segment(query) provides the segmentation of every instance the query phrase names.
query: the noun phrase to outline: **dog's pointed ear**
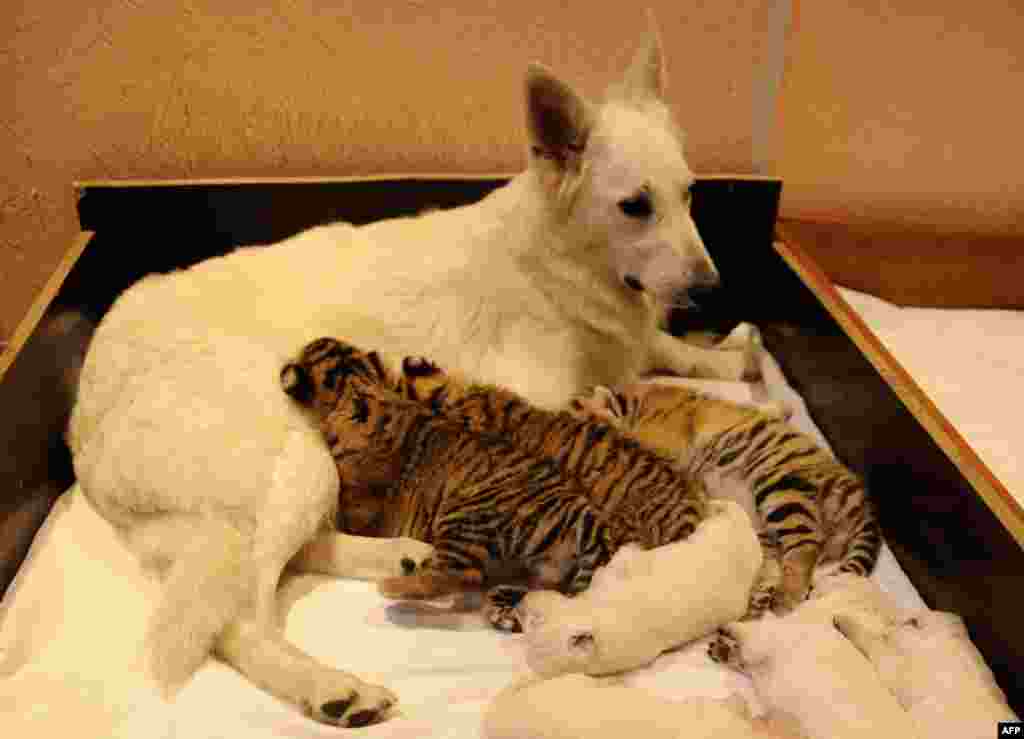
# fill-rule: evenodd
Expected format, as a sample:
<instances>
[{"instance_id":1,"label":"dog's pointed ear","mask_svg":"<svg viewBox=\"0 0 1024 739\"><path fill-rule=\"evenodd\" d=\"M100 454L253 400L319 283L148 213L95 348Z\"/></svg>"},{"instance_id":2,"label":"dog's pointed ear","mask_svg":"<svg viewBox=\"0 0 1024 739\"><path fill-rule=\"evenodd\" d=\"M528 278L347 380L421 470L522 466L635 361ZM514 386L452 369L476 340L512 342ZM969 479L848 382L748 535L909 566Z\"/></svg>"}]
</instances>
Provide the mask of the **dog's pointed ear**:
<instances>
[{"instance_id":1,"label":"dog's pointed ear","mask_svg":"<svg viewBox=\"0 0 1024 739\"><path fill-rule=\"evenodd\" d=\"M621 99L639 101L650 99L664 100L667 83L667 79L662 42L653 10L647 9L648 28L645 40L636 53L622 80L612 88L611 94Z\"/></svg>"},{"instance_id":2,"label":"dog's pointed ear","mask_svg":"<svg viewBox=\"0 0 1024 739\"><path fill-rule=\"evenodd\" d=\"M568 85L555 77L550 71L540 64L530 64L526 79L528 128L532 153L536 156L552 160L563 169L577 161L585 148L592 123L591 105Z\"/></svg>"}]
</instances>

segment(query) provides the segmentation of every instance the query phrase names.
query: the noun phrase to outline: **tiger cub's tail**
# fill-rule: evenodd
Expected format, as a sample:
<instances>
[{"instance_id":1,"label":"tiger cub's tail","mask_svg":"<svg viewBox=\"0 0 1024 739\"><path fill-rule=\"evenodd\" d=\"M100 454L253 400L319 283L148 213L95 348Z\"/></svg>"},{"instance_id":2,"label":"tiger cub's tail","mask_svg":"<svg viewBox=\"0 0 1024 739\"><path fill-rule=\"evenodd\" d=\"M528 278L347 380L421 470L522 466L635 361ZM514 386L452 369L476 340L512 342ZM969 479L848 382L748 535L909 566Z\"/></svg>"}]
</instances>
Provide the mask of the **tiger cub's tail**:
<instances>
[{"instance_id":1,"label":"tiger cub's tail","mask_svg":"<svg viewBox=\"0 0 1024 739\"><path fill-rule=\"evenodd\" d=\"M866 497L863 502L864 509L855 529L848 539L845 551L842 557L839 571L851 573L866 577L871 574L877 562L882 542L882 538L877 516L877 512L871 500Z\"/></svg>"},{"instance_id":2,"label":"tiger cub's tail","mask_svg":"<svg viewBox=\"0 0 1024 739\"><path fill-rule=\"evenodd\" d=\"M456 572L433 569L428 564L424 564L419 571L412 574L384 579L378 583L378 589L382 596L399 600L424 600L438 598L479 588L483 585L483 575L477 570L467 570Z\"/></svg>"}]
</instances>

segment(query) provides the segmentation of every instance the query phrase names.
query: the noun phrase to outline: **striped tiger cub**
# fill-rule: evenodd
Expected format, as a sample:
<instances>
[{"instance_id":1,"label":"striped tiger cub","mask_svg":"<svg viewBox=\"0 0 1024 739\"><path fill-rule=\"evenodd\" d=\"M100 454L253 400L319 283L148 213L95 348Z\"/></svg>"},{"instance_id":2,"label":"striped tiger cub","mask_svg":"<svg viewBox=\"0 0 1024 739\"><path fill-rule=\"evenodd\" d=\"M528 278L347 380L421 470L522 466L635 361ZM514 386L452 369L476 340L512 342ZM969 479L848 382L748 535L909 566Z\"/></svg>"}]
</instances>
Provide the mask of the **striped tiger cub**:
<instances>
[{"instance_id":1,"label":"striped tiger cub","mask_svg":"<svg viewBox=\"0 0 1024 739\"><path fill-rule=\"evenodd\" d=\"M637 383L613 391L600 386L570 401L571 409L581 418L607 420L656 450L675 455L683 468L704 480L712 497L735 497L761 525L762 541L776 562L774 579L770 575L758 584L750 616L770 606L778 613L786 613L807 597L814 568L821 560L840 560L840 571L866 576L874 569L882 540L874 506L860 479L811 438L787 422L781 415L719 399L679 386Z\"/></svg>"},{"instance_id":2,"label":"striped tiger cub","mask_svg":"<svg viewBox=\"0 0 1024 739\"><path fill-rule=\"evenodd\" d=\"M463 385L458 404L442 403L443 388L455 388L435 366L423 360L405 360L402 374L390 372L376 355L328 338L312 342L280 372L282 387L289 395L315 412L336 463L341 483L338 524L343 532L362 535L407 536L433 544L435 554L403 576L379 582L381 594L398 599L430 598L488 586L487 619L500 630L519 630L515 607L528 587L550 587L572 595L586 589L596 568L606 563L621 545L634 542L648 548L687 537L706 514L706 493L671 462L605 423L535 409L506 389Z\"/></svg>"}]
</instances>

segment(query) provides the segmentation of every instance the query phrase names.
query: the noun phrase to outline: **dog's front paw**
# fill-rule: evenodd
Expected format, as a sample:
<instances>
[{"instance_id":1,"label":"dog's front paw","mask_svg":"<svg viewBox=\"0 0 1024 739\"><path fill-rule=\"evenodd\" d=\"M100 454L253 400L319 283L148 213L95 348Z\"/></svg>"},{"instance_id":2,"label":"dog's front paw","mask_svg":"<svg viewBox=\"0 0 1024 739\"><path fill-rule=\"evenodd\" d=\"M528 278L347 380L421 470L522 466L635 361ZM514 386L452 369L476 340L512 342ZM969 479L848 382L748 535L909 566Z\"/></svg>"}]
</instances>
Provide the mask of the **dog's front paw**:
<instances>
[{"instance_id":1,"label":"dog's front paw","mask_svg":"<svg viewBox=\"0 0 1024 739\"><path fill-rule=\"evenodd\" d=\"M736 352L741 361L740 369L737 379L750 382L760 380L762 376L761 363L764 349L762 336L760 331L753 323L741 322L724 338L715 344L715 349L730 352Z\"/></svg>"},{"instance_id":2,"label":"dog's front paw","mask_svg":"<svg viewBox=\"0 0 1024 739\"><path fill-rule=\"evenodd\" d=\"M747 350L760 348L764 345L760 330L754 324L746 322L741 322L735 326L733 330L721 340L715 344L715 348L726 350Z\"/></svg>"},{"instance_id":3,"label":"dog's front paw","mask_svg":"<svg viewBox=\"0 0 1024 739\"><path fill-rule=\"evenodd\" d=\"M356 728L378 723L386 719L389 711L397 702L397 696L385 688L364 683L348 673L333 670L325 672L315 684L313 694L309 700L304 702L303 707L308 715L319 722L339 727Z\"/></svg>"},{"instance_id":4,"label":"dog's front paw","mask_svg":"<svg viewBox=\"0 0 1024 739\"><path fill-rule=\"evenodd\" d=\"M763 376L761 368L761 355L760 350L744 352L744 365L740 379L745 382L756 382L761 380Z\"/></svg>"}]
</instances>

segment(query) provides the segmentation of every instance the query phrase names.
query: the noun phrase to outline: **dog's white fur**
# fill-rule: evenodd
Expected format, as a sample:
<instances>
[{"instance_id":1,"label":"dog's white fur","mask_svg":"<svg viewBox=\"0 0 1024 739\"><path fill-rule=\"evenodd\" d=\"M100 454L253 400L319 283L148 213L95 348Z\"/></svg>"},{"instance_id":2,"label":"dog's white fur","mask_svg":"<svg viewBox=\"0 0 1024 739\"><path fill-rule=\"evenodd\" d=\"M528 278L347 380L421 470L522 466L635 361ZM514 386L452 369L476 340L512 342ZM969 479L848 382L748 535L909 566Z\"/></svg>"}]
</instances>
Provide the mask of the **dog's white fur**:
<instances>
[{"instance_id":1,"label":"dog's white fur","mask_svg":"<svg viewBox=\"0 0 1024 739\"><path fill-rule=\"evenodd\" d=\"M165 574L165 595L148 632L148 677L171 696L213 650L257 684L326 722L350 726L374 719L395 700L386 690L322 665L285 642L272 614L277 578L301 548L296 565L342 575L382 576L399 563L393 541L375 545L330 533L324 528L336 504L338 481L332 459L315 427L278 387L279 368L306 342L324 334L380 351L391 363L405 355L425 355L465 377L509 386L541 405L557 406L589 384L620 384L651 368L665 368L684 374L736 379L753 365L747 352L690 348L657 328L668 300L685 301L685 288L718 279L689 213L688 187L693 179L668 109L661 100L665 77L656 33L601 105L590 104L539 66L526 76L531 157L526 171L476 205L360 226L337 224L315 228L268 248L244 248L181 272L145 278L121 295L99 326L86 360L69 432L77 476L91 503L123 532L130 547ZM626 216L619 203L645 189L655 212L649 219ZM426 545L404 540L403 551L418 559Z\"/></svg>"}]
</instances>

